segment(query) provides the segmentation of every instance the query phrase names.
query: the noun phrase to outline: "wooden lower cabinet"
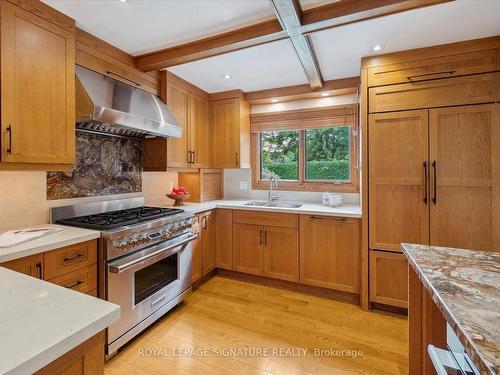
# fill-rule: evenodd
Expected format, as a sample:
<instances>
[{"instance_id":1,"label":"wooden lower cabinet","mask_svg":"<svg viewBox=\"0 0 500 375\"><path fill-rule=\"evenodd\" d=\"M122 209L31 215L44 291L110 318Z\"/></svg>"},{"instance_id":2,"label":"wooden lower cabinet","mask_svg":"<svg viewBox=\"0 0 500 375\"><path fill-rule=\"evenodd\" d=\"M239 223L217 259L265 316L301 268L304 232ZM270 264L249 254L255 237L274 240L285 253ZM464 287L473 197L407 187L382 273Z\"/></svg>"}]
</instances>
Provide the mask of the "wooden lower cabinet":
<instances>
[{"instance_id":1,"label":"wooden lower cabinet","mask_svg":"<svg viewBox=\"0 0 500 375\"><path fill-rule=\"evenodd\" d=\"M232 229L233 215L233 211L229 209L216 209L216 266L223 269L232 270L233 268L233 233Z\"/></svg>"},{"instance_id":2,"label":"wooden lower cabinet","mask_svg":"<svg viewBox=\"0 0 500 375\"><path fill-rule=\"evenodd\" d=\"M64 354L60 357L35 373L35 375L100 375L104 374L104 349L105 335L104 331L102 331L81 344L75 348Z\"/></svg>"},{"instance_id":3,"label":"wooden lower cabinet","mask_svg":"<svg viewBox=\"0 0 500 375\"><path fill-rule=\"evenodd\" d=\"M298 263L299 255L298 247L299 247L298 233L297 229L272 227L265 227L263 235L264 249L263 247L264 259L264 276L272 278L295 282L299 281Z\"/></svg>"},{"instance_id":4,"label":"wooden lower cabinet","mask_svg":"<svg viewBox=\"0 0 500 375\"><path fill-rule=\"evenodd\" d=\"M254 225L244 224L233 224L233 270L256 275L264 275L263 246L263 227Z\"/></svg>"},{"instance_id":5,"label":"wooden lower cabinet","mask_svg":"<svg viewBox=\"0 0 500 375\"><path fill-rule=\"evenodd\" d=\"M192 283L196 282L202 277L212 271L216 266L216 215L215 211L208 211L195 215L195 223L193 227L194 231L198 233L198 238L192 242Z\"/></svg>"},{"instance_id":6,"label":"wooden lower cabinet","mask_svg":"<svg viewBox=\"0 0 500 375\"><path fill-rule=\"evenodd\" d=\"M215 269L216 265L216 215L215 211L209 211L203 214L201 222L201 227L203 262L203 273L204 275Z\"/></svg>"},{"instance_id":7,"label":"wooden lower cabinet","mask_svg":"<svg viewBox=\"0 0 500 375\"><path fill-rule=\"evenodd\" d=\"M4 267L8 269L28 275L39 279L43 279L42 278L43 254L37 254L10 261L0 264L0 266Z\"/></svg>"},{"instance_id":8,"label":"wooden lower cabinet","mask_svg":"<svg viewBox=\"0 0 500 375\"><path fill-rule=\"evenodd\" d=\"M62 286L77 291L93 296L97 295L97 240L90 240L46 252L25 257L0 264L0 266Z\"/></svg>"},{"instance_id":9,"label":"wooden lower cabinet","mask_svg":"<svg viewBox=\"0 0 500 375\"><path fill-rule=\"evenodd\" d=\"M399 307L408 308L408 264L404 254L397 252L388 252L384 251L370 250L369 263L370 276L369 278L370 290L369 295L370 302Z\"/></svg>"},{"instance_id":10,"label":"wooden lower cabinet","mask_svg":"<svg viewBox=\"0 0 500 375\"><path fill-rule=\"evenodd\" d=\"M300 220L300 283L352 293L359 293L360 275L359 267L360 249L360 219L340 218L323 216L301 215Z\"/></svg>"}]
</instances>

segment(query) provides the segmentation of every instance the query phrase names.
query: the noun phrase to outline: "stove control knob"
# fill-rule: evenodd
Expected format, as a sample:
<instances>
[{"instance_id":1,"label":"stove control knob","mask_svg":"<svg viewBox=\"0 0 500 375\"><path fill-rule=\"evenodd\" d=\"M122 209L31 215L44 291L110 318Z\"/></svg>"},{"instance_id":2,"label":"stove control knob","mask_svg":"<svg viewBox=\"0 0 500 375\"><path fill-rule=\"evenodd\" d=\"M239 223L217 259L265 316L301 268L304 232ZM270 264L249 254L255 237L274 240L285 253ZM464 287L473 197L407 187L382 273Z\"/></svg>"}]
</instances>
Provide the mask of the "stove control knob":
<instances>
[{"instance_id":1,"label":"stove control knob","mask_svg":"<svg viewBox=\"0 0 500 375\"><path fill-rule=\"evenodd\" d=\"M128 244L126 242L122 241L120 241L117 246L118 251L123 252L127 250L128 246Z\"/></svg>"}]
</instances>

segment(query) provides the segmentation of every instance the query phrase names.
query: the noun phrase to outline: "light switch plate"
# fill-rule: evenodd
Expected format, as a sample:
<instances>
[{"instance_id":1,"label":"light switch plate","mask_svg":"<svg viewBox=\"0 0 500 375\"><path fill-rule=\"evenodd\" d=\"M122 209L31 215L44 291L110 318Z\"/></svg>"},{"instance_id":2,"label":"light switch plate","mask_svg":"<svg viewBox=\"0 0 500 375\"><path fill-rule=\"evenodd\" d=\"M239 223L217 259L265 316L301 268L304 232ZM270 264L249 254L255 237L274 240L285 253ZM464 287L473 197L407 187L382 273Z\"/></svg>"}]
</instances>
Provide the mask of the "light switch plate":
<instances>
[{"instance_id":1,"label":"light switch plate","mask_svg":"<svg viewBox=\"0 0 500 375\"><path fill-rule=\"evenodd\" d=\"M247 181L240 181L240 190L246 190L248 189L248 185Z\"/></svg>"}]
</instances>

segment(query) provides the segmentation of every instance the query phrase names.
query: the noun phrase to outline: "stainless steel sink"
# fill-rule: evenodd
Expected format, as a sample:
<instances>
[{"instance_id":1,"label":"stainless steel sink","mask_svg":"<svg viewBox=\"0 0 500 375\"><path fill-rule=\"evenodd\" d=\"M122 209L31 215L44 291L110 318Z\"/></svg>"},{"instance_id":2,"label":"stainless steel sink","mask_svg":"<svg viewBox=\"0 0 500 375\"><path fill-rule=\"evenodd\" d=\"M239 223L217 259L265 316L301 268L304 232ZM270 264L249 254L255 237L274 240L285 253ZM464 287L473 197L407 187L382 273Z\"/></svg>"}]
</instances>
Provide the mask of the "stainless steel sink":
<instances>
[{"instance_id":1,"label":"stainless steel sink","mask_svg":"<svg viewBox=\"0 0 500 375\"><path fill-rule=\"evenodd\" d=\"M260 201L251 201L244 204L248 206L264 207L268 207L287 208L298 208L302 206L302 204L297 202L275 202L271 203Z\"/></svg>"}]
</instances>

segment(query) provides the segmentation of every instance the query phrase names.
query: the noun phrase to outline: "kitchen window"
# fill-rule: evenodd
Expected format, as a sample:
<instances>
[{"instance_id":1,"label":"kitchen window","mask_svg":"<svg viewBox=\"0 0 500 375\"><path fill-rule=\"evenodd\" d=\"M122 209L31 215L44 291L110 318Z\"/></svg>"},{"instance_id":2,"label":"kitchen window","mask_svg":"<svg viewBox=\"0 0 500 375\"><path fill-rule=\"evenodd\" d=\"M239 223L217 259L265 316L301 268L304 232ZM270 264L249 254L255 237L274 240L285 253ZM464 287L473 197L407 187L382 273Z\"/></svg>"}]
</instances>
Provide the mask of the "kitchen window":
<instances>
[{"instance_id":1,"label":"kitchen window","mask_svg":"<svg viewBox=\"0 0 500 375\"><path fill-rule=\"evenodd\" d=\"M317 110L293 111L281 113L251 115L253 188L258 189L267 189L269 177L274 176L279 182L279 190L288 190L329 191L358 192L358 168L357 149L358 145L357 106L343 106Z\"/></svg>"}]
</instances>

